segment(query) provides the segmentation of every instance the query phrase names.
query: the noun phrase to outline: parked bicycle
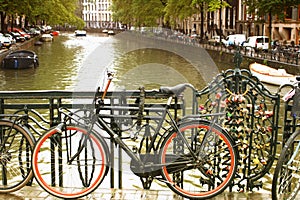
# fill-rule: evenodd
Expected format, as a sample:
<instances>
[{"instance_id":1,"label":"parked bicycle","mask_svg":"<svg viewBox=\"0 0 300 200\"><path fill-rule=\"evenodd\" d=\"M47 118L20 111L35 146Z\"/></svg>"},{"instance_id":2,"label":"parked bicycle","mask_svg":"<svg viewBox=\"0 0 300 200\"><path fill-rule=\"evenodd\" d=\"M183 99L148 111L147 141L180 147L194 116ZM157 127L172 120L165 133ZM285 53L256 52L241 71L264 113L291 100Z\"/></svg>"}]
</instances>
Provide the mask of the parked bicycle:
<instances>
[{"instance_id":1,"label":"parked bicycle","mask_svg":"<svg viewBox=\"0 0 300 200\"><path fill-rule=\"evenodd\" d=\"M283 199L288 200L296 199L300 189L300 151L299 153L300 147L300 129L298 128L289 138L286 142L279 157L275 170L272 185L272 199L275 200L279 199L279 200ZM280 88L281 89L284 87L290 86L294 88L285 95L285 100L287 101L292 99L293 103L291 112L292 116L295 120L300 120L300 77L297 77L297 82L293 85L285 85ZM300 124L296 124L296 128L300 126Z\"/></svg>"},{"instance_id":2,"label":"parked bicycle","mask_svg":"<svg viewBox=\"0 0 300 200\"><path fill-rule=\"evenodd\" d=\"M0 117L0 193L7 193L16 191L23 187L31 181L33 177L33 174L31 168L31 159L33 148L34 148L35 140L33 136L29 130L24 124L28 117L27 115L9 114L1 114Z\"/></svg>"},{"instance_id":3,"label":"parked bicycle","mask_svg":"<svg viewBox=\"0 0 300 200\"><path fill-rule=\"evenodd\" d=\"M218 125L218 117L224 113L185 116L179 121L174 118L170 109L173 100L177 97L188 87L194 89L190 84L182 84L172 87L161 87L158 93L168 95L166 106L150 108L145 103L145 94L141 89L141 94L137 101L137 107L130 107L130 112L124 114L131 117L133 122L129 124L129 128L116 127L112 124L113 119L109 119L104 108L105 97L111 80L111 75L100 99L95 97L94 102L97 108L93 110L82 110L75 113L63 108L59 109L64 117L63 122L42 135L38 141L33 152L32 163L34 175L39 185L49 193L57 197L68 199L79 198L87 195L94 191L100 185L108 171L110 160L110 152L103 136L103 132L131 158L131 171L138 176L150 180L156 179L163 182L176 193L184 197L192 199L207 199L217 195L224 191L235 175L238 159L238 155L235 144L228 132ZM143 150L132 149L124 140L134 140L145 128L143 122L146 117L143 113L152 111L159 113L160 117L154 119L158 124L156 129L149 128L155 133L148 136L149 146ZM137 128L136 132L132 133L133 127ZM151 120L151 115L147 120ZM128 134L119 134L123 132Z\"/></svg>"}]
</instances>

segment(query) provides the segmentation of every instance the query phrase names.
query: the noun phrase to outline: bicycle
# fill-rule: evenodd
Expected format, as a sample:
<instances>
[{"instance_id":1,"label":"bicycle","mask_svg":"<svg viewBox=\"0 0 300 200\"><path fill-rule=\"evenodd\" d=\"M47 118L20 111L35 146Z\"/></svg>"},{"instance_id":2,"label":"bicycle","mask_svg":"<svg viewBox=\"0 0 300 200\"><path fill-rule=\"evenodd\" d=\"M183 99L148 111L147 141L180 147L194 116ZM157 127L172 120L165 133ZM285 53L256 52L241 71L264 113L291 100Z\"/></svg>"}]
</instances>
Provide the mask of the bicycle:
<instances>
[{"instance_id":1,"label":"bicycle","mask_svg":"<svg viewBox=\"0 0 300 200\"><path fill-rule=\"evenodd\" d=\"M0 193L8 193L13 192L20 189L30 182L33 178L33 174L31 168L31 157L35 142L35 139L27 127L23 125L23 121L27 120L28 115L6 114L1 114L0 117L0 182Z\"/></svg>"},{"instance_id":2,"label":"bicycle","mask_svg":"<svg viewBox=\"0 0 300 200\"><path fill-rule=\"evenodd\" d=\"M188 87L195 89L189 84L182 84L172 87L162 87L158 93L168 95L167 104L162 108L146 108L145 103L145 93L141 91L141 95L137 102L137 108L131 108L130 115L135 114L133 119L137 120L126 130L122 130L118 127L111 127L112 123L103 112L104 98L107 92L111 78L110 78L100 99L95 97L94 102L96 106L95 112L90 110L82 110L83 115L64 108L59 109L65 116L63 121L40 137L33 152L32 161L33 173L40 186L49 193L60 198L71 199L83 197L94 191L102 182L108 171L110 151L100 130L104 130L112 141L127 153L131 160L131 171L136 175L149 181L156 179L163 182L176 193L184 197L192 199L206 199L217 195L224 191L231 182L235 175L238 161L238 155L235 144L228 132L217 124L219 117L222 113L184 116L179 122L173 118L170 108L172 100L177 97ZM122 140L129 139L134 140L139 132L145 128L142 124L144 111L151 109L161 113L160 119L156 119L158 125L153 134L146 137L150 142L144 153L131 148ZM138 133L130 134L122 137L119 131L130 131L135 125ZM204 118L211 118L210 121ZM70 119L74 124L70 124Z\"/></svg>"},{"instance_id":3,"label":"bicycle","mask_svg":"<svg viewBox=\"0 0 300 200\"><path fill-rule=\"evenodd\" d=\"M300 155L299 151L300 147L300 129L294 131L294 133L289 137L284 146L280 155L275 169L274 174L272 185L272 199L275 200L280 199L284 199L288 200L295 199L300 189L300 176L299 172L300 168ZM293 99L293 105L291 114L295 120L300 118L300 77L297 77L297 81L292 85L285 85L280 88L280 91L283 87L292 86L293 89L286 94L284 98L285 101Z\"/></svg>"}]
</instances>

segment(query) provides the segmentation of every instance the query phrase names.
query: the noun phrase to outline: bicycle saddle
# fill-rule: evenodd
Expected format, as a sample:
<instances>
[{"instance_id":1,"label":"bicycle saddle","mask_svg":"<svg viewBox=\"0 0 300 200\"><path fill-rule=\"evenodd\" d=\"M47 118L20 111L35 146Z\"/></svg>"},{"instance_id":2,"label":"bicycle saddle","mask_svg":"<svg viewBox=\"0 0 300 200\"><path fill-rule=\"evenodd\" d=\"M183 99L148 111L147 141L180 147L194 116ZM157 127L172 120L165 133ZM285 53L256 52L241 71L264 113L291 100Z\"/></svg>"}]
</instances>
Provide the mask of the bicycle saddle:
<instances>
[{"instance_id":1,"label":"bicycle saddle","mask_svg":"<svg viewBox=\"0 0 300 200\"><path fill-rule=\"evenodd\" d=\"M164 93L162 94L174 95L178 96L179 95L185 90L187 86L191 86L192 87L189 83L184 83L171 87L164 87L166 86L160 87L159 92Z\"/></svg>"}]
</instances>

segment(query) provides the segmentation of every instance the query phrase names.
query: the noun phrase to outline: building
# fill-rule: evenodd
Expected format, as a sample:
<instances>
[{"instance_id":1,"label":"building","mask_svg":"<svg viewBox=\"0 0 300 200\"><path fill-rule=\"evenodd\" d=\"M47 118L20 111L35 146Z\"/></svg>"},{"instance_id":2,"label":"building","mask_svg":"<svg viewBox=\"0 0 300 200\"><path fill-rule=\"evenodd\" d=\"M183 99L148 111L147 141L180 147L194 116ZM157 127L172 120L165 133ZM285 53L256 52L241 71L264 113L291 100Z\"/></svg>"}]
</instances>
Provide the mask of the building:
<instances>
[{"instance_id":1,"label":"building","mask_svg":"<svg viewBox=\"0 0 300 200\"><path fill-rule=\"evenodd\" d=\"M241 33L246 35L247 37L255 35L269 35L269 17L267 13L265 16L260 16L252 15L247 12L247 6L243 4L243 0L227 0L231 7L224 8L212 12L208 12L203 15L204 18L203 23L203 32L207 38L211 38L214 35L223 35L225 36L236 33ZM283 43L292 44L290 43L300 44L300 5L296 7L285 8L285 21L280 21L277 16L272 16L272 25L271 29L272 37L272 41L277 40ZM179 23L185 33L190 34L194 31L198 34L202 33L201 32L201 14L197 14Z\"/></svg>"},{"instance_id":2,"label":"building","mask_svg":"<svg viewBox=\"0 0 300 200\"><path fill-rule=\"evenodd\" d=\"M82 6L82 18L86 24L86 28L113 28L117 25L113 22L112 13L110 10L110 7L112 3L112 0L92 0L94 1L88 0L81 0Z\"/></svg>"},{"instance_id":3,"label":"building","mask_svg":"<svg viewBox=\"0 0 300 200\"><path fill-rule=\"evenodd\" d=\"M196 14L186 19L180 21L178 20L177 26L175 28L182 31L187 34L195 33L199 34L203 33L206 38L210 38L215 35L223 35L225 36L236 33L241 33L246 35L247 37L255 35L269 35L269 31L268 15L262 16L251 15L247 11L247 6L243 4L243 0L226 0L230 7L224 8L211 12ZM80 0L82 5L82 17L86 24L86 28L104 28L109 29L118 27L117 23L113 21L112 14L110 7L112 4L112 0ZM286 17L284 22L280 21L276 16L272 16L272 25L271 29L272 33L272 40L277 40L283 43L291 43L300 44L300 5L296 7L285 8Z\"/></svg>"}]
</instances>

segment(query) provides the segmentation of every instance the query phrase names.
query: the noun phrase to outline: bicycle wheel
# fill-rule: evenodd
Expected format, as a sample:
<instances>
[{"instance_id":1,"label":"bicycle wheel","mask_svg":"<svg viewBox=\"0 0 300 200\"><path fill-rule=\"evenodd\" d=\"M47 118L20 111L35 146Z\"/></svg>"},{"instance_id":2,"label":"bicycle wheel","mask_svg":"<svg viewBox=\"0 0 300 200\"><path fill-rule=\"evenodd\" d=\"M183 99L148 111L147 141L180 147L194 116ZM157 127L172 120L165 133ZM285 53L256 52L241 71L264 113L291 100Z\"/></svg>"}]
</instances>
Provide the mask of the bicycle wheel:
<instances>
[{"instance_id":1,"label":"bicycle wheel","mask_svg":"<svg viewBox=\"0 0 300 200\"><path fill-rule=\"evenodd\" d=\"M300 153L299 149L300 137L300 129L292 134L284 146L278 160L274 173L272 185L272 200L280 199L279 200L283 199L287 200L294 199L298 199L300 196L298 193L300 189Z\"/></svg>"},{"instance_id":2,"label":"bicycle wheel","mask_svg":"<svg viewBox=\"0 0 300 200\"><path fill-rule=\"evenodd\" d=\"M181 124L179 128L188 144L186 144L182 138L176 131L169 134L163 142L160 152L160 160L162 165L164 165L162 169L162 175L168 186L170 188L176 193L184 197L191 199L206 199L214 197L224 191L231 181L234 178L238 162L238 156L237 151L234 147L235 144L226 131L216 124L211 128L211 122L204 120L198 120ZM192 156L191 151L196 155L196 158Z\"/></svg>"},{"instance_id":3,"label":"bicycle wheel","mask_svg":"<svg viewBox=\"0 0 300 200\"><path fill-rule=\"evenodd\" d=\"M15 191L23 187L32 179L33 175L31 168L31 159L32 153L34 146L34 139L26 128L11 121L2 119L0 122L0 193L7 193Z\"/></svg>"},{"instance_id":4,"label":"bicycle wheel","mask_svg":"<svg viewBox=\"0 0 300 200\"><path fill-rule=\"evenodd\" d=\"M49 193L57 197L67 199L73 199L82 197L89 194L98 187L98 186L103 180L107 172L108 159L107 156L107 147L105 141L92 132L90 134L86 129L70 125L63 128L63 133L54 128L45 133L38 141L33 152L32 164L35 177L40 186ZM75 159L71 160L72 156Z\"/></svg>"}]
</instances>

